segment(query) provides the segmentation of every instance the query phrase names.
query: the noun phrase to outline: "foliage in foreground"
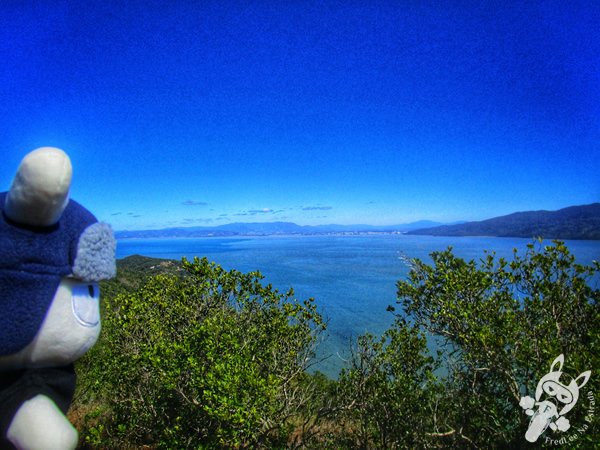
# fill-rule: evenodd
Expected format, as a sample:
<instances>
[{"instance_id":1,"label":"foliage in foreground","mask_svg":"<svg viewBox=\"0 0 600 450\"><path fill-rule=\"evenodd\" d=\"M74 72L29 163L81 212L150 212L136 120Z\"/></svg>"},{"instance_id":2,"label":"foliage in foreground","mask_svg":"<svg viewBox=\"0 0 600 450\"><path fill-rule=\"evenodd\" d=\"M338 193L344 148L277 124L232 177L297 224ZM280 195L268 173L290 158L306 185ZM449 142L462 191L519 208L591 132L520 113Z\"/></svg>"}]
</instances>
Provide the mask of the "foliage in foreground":
<instances>
[{"instance_id":1,"label":"foliage in foreground","mask_svg":"<svg viewBox=\"0 0 600 450\"><path fill-rule=\"evenodd\" d=\"M324 326L311 298L301 303L293 300L293 290L284 294L260 283L261 275L256 272L243 274L234 270L226 271L219 266L196 258L193 262L183 261L184 276L160 275L153 277L141 288L107 300L103 332L103 344L80 365L82 389L87 390L89 399L95 391L100 404L107 409L104 415L108 423L100 423L90 431L87 438L102 446L120 448L149 444L167 448L196 447L200 442L209 447L269 446L287 442L291 421L306 401L307 392L300 390L299 383L309 362L317 335Z\"/></svg>"},{"instance_id":2,"label":"foliage in foreground","mask_svg":"<svg viewBox=\"0 0 600 450\"><path fill-rule=\"evenodd\" d=\"M590 368L593 372L575 408L568 415L573 435L581 424L589 426L568 445L587 449L600 440L597 412L588 424L590 401L586 393L600 394L600 313L598 308L600 265L579 266L563 243L556 241L553 245L531 244L523 256L516 253L510 262L487 253L479 262L458 259L450 249L432 254L432 264L411 260L409 278L398 282L398 309L394 325L381 337L359 336L352 360L336 381L304 373L319 331L324 327L312 301L292 302L292 292L284 295L261 285L258 273L227 272L203 259L184 263L186 277L156 275L144 287L109 300L105 317L104 344L80 364L83 405L93 404L86 431L88 442L98 448L150 446L177 448L222 447L393 448L557 448L544 438L559 439L562 433L548 430L535 445L523 439L530 419L519 405L520 396L533 395L538 382L558 354L565 354L564 372L574 377ZM437 347L435 358L427 348Z\"/></svg>"},{"instance_id":3,"label":"foliage in foreground","mask_svg":"<svg viewBox=\"0 0 600 450\"><path fill-rule=\"evenodd\" d=\"M361 338L352 366L339 381L351 399L345 411L359 424L352 435L361 447L395 448L432 447L457 448L532 448L524 438L530 419L519 405L520 397L534 394L538 380L548 372L552 361L561 353L565 355L564 373L574 376L591 369L593 374L568 418L575 425L586 425L585 415L589 415L590 403L584 393L600 393L600 377L595 372L600 366L599 312L600 290L591 288L592 277L600 275L600 265L596 261L590 268L578 265L563 243L555 242L553 246L529 245L525 256L515 254L511 263L488 253L479 263L458 258L450 250L432 253L433 266L413 259L408 279L397 283L400 311L394 325L379 342L367 337ZM444 376L432 377L437 366L426 356L425 333L435 339L439 346ZM600 440L597 416L591 425L569 445L587 448ZM563 434L548 429L537 445L546 445L545 436L557 441Z\"/></svg>"}]
</instances>

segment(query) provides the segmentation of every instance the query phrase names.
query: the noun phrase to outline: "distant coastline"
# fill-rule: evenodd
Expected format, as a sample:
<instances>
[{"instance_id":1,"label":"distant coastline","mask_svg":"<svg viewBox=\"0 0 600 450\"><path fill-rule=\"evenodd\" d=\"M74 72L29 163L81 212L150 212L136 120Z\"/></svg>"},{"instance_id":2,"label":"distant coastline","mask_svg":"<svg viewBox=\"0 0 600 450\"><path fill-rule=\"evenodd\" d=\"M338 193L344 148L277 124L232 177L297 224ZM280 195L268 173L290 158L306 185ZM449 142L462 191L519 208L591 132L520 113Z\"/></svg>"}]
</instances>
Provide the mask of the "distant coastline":
<instances>
[{"instance_id":1,"label":"distant coastline","mask_svg":"<svg viewBox=\"0 0 600 450\"><path fill-rule=\"evenodd\" d=\"M466 236L536 238L571 240L600 240L600 203L594 203L589 205L573 206L554 211L534 211L518 212L481 221L444 224L425 220L398 225L378 226L360 224L354 225L329 225L303 226L290 222L274 222L234 223L211 227L182 227L151 230L124 230L115 232L117 239L152 239L219 238L232 238L278 236L354 236L377 235L395 235Z\"/></svg>"},{"instance_id":2,"label":"distant coastline","mask_svg":"<svg viewBox=\"0 0 600 450\"><path fill-rule=\"evenodd\" d=\"M236 239L268 237L269 238L278 238L295 237L299 238L306 237L330 236L334 237L338 236L342 237L347 236L365 236L406 235L409 233L402 231L352 231L347 232L326 232L304 233L288 233L262 234L253 234L249 233L241 234L211 234L201 235L179 236L161 236L151 237L142 235L133 237L120 234L123 232L116 232L117 239L122 240L143 240L148 239L163 240L181 240L203 238L229 238Z\"/></svg>"},{"instance_id":3,"label":"distant coastline","mask_svg":"<svg viewBox=\"0 0 600 450\"><path fill-rule=\"evenodd\" d=\"M288 222L233 223L214 227L181 227L150 230L116 231L117 239L182 238L217 237L221 238L236 237L285 236L317 236L329 235L348 236L355 235L359 236L373 234L403 234L409 231L429 226L441 225L440 223L429 221L421 221L406 224L386 226L358 225L334 225L303 226Z\"/></svg>"}]
</instances>

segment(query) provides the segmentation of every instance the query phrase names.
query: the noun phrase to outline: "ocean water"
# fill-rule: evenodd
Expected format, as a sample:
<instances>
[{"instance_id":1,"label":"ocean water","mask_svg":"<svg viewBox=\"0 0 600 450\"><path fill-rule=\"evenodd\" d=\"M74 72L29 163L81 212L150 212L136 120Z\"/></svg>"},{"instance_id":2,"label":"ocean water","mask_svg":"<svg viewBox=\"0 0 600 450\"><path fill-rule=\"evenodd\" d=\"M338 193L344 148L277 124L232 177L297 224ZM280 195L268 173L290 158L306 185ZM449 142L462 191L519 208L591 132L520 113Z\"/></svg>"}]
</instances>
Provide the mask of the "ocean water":
<instances>
[{"instance_id":1,"label":"ocean water","mask_svg":"<svg viewBox=\"0 0 600 450\"><path fill-rule=\"evenodd\" d=\"M380 335L393 323L393 315L386 311L387 305L394 305L396 298L396 282L406 277L409 269L402 257L417 258L430 262L429 253L452 246L456 255L469 260L483 258L484 250L495 251L497 255L510 259L514 248L523 254L530 239L475 237L441 237L394 235L361 235L357 236L303 236L281 237L164 239L135 239L118 241L117 258L138 254L157 258L180 259L184 256L191 260L195 256L206 257L228 269L235 269L244 272L259 270L265 277L264 281L283 291L293 287L297 298L302 299L314 297L320 311L329 322L326 335L318 350L318 363L313 367L334 378L344 366L356 337L366 332ZM567 246L580 263L588 264L593 260L600 260L600 241L566 241Z\"/></svg>"}]
</instances>

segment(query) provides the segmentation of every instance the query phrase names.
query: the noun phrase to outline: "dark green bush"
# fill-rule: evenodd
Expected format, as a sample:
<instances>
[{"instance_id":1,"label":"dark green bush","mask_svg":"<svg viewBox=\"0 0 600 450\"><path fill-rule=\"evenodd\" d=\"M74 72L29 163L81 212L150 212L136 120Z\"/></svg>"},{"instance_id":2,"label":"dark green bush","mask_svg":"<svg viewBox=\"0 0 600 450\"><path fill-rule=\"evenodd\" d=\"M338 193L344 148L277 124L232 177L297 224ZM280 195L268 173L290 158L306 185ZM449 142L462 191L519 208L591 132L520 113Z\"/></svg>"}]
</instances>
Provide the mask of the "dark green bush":
<instances>
[{"instance_id":1,"label":"dark green bush","mask_svg":"<svg viewBox=\"0 0 600 450\"><path fill-rule=\"evenodd\" d=\"M561 353L565 356L564 372L574 377L587 370L592 370L592 376L581 393L580 402L569 414L570 423L587 427L569 446L587 448L600 441L597 413L589 423L585 417L590 412L590 400L582 396L600 392L600 376L596 373L600 365L600 290L593 287L599 282L600 264L596 261L590 266L579 265L563 243L556 241L554 245L530 244L524 256L515 254L511 263L488 253L479 263L458 258L450 250L432 253L433 266L413 259L408 279L398 282L398 299L401 309L394 326L379 341L368 335L361 337L351 368L340 379L340 405L346 400L344 416L354 418L354 427L349 428L355 443L361 447L396 448L532 448L524 437L530 418L518 404L523 395L533 396L538 382L549 370L553 360ZM436 368L425 347L424 334L434 337L439 346L444 366L433 381L432 376ZM545 434L556 441L564 435L547 429ZM553 447L542 438L536 445Z\"/></svg>"},{"instance_id":2,"label":"dark green bush","mask_svg":"<svg viewBox=\"0 0 600 450\"><path fill-rule=\"evenodd\" d=\"M270 286L262 286L259 272L243 274L234 270L226 271L216 264L196 258L193 262L183 261L184 276L158 275L153 277L140 289L107 299L102 342L79 366L81 390L87 392L88 402L94 395L107 411L101 428L91 426L87 434L89 443L122 448L147 444L164 448L224 447L228 448L285 445L293 428L293 423L310 393L300 381L312 356L317 336L324 326L312 299L301 302L294 300L292 291L282 294Z\"/></svg>"},{"instance_id":3,"label":"dark green bush","mask_svg":"<svg viewBox=\"0 0 600 450\"><path fill-rule=\"evenodd\" d=\"M533 396L537 383L560 353L565 355L564 373L574 377L587 370L593 371L568 419L573 424L572 437L578 428L586 427L568 447L591 448L600 440L599 415L589 396L600 396L600 309L600 264L579 265L561 241L553 245L531 244L524 255L515 254L510 262L487 253L480 261L464 261L449 250L432 253L432 265L412 259L408 278L397 283L399 309L394 325L380 338L369 335L360 336L350 364L337 381L305 373L323 323L312 300L297 303L291 291L284 294L261 284L261 274L227 271L205 260L183 261L183 276L175 271L139 282L127 278L112 286L106 304L102 340L78 365L80 381L74 413L87 445L93 448L261 448L301 447L330 449L347 448L557 448L543 439L532 445L524 439L529 419L518 403L523 395ZM547 430L545 436L556 440L563 435ZM438 349L435 359L428 350L434 343Z\"/></svg>"}]
</instances>

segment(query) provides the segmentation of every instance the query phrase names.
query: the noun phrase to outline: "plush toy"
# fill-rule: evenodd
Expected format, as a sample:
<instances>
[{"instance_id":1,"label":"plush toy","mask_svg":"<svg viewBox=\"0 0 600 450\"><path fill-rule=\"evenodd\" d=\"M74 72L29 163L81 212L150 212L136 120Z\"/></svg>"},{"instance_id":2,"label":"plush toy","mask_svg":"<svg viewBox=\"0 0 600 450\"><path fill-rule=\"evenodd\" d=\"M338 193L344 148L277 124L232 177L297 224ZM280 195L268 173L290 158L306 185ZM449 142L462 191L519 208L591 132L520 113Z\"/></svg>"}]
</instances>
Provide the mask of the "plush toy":
<instances>
[{"instance_id":1,"label":"plush toy","mask_svg":"<svg viewBox=\"0 0 600 450\"><path fill-rule=\"evenodd\" d=\"M75 385L74 362L94 345L100 332L99 297L98 281L114 277L116 244L110 225L99 223L89 211L69 198L72 171L70 159L62 150L45 146L30 153L22 160L9 192L0 193L0 347L0 448L35 449L68 449L77 446L78 433L65 416L73 396Z\"/></svg>"}]
</instances>

